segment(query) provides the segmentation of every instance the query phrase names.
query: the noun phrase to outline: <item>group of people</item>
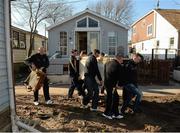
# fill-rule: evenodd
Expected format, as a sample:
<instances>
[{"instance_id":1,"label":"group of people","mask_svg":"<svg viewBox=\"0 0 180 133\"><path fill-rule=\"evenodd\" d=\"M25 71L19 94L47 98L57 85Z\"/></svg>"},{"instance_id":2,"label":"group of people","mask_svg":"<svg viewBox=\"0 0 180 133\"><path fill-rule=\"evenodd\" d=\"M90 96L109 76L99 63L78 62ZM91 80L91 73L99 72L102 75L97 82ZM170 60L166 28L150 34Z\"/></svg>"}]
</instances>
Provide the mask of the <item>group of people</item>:
<instances>
[{"instance_id":1,"label":"group of people","mask_svg":"<svg viewBox=\"0 0 180 133\"><path fill-rule=\"evenodd\" d=\"M78 94L82 96L82 104L83 108L88 108L88 104L92 99L91 110L93 111L97 111L98 107L99 95L99 86L101 86L101 92L104 92L103 88L104 89L106 90L106 104L104 113L102 115L107 118L110 119L116 118L120 119L123 118L123 114L125 114L128 107L131 108L131 113L135 113L141 111L139 107L140 101L141 103L142 94L140 90L138 89L137 80L137 64L141 62L143 60L143 56L142 55L138 53L133 55L132 59L127 61L123 61L123 57L121 54L117 54L113 60L107 62L104 66L104 82L102 79L98 66L97 58L100 56L100 51L96 49L94 49L93 53L89 54L85 64L84 76L84 80L79 80L79 71L78 67L79 65L79 61L76 57L78 54L77 50L72 50L72 54L70 58L69 65L70 71L71 83L68 94L68 98L72 98L73 92L76 87L78 91ZM119 97L117 89L121 87L123 90L123 104L120 111L119 110ZM130 107L132 99L132 98L135 98L135 103L131 106ZM99 81L98 83L96 79L96 78L96 76Z\"/></svg>"},{"instance_id":2,"label":"group of people","mask_svg":"<svg viewBox=\"0 0 180 133\"><path fill-rule=\"evenodd\" d=\"M84 54L83 51L79 57L78 54L78 50L71 50L71 55L69 61L69 68L71 83L68 92L68 98L72 98L76 87L78 91L78 95L82 97L82 104L81 102L83 108L88 108L91 100L92 102L91 107L91 111L98 111L99 93L99 86L101 86L101 94L106 90L106 97L105 104L106 104L103 116L109 119L117 118L119 119L123 118L123 114L125 114L128 107L131 108L131 113L135 113L141 111L139 107L141 101L142 95L141 91L138 89L137 80L137 64L143 60L143 56L140 54L134 54L131 60L124 61L122 54L117 54L114 59L107 62L104 66L104 79L102 79L100 71L99 71L97 58L100 56L100 52L97 48L92 53L88 54L88 57L85 64L84 73L84 78L83 80L79 78L79 61ZM49 60L47 56L43 47L40 47L37 54L35 54L30 57L26 61L30 66L35 68L40 69L45 73L49 65ZM51 104L54 102L50 99L49 92L49 85L47 76L46 76L43 83L43 90L46 104ZM119 109L119 101L118 88L123 88L123 103L120 111ZM39 105L38 98L39 90L34 90L34 105ZM132 106L132 98L136 98ZM98 83L96 79L100 80ZM105 56L102 53L101 56Z\"/></svg>"}]
</instances>

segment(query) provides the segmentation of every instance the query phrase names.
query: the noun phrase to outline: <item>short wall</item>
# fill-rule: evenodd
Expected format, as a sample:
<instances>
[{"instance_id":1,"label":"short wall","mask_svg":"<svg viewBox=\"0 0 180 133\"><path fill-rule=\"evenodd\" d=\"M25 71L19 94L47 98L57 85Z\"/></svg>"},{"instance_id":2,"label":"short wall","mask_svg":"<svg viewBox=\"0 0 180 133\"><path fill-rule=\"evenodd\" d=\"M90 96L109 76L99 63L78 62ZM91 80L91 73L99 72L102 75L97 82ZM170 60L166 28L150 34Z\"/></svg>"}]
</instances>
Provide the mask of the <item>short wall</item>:
<instances>
[{"instance_id":1,"label":"short wall","mask_svg":"<svg viewBox=\"0 0 180 133\"><path fill-rule=\"evenodd\" d=\"M48 79L50 80L50 83L54 83L63 84L70 84L70 79L69 75L48 75Z\"/></svg>"},{"instance_id":2,"label":"short wall","mask_svg":"<svg viewBox=\"0 0 180 133\"><path fill-rule=\"evenodd\" d=\"M5 109L0 112L0 132L11 132L12 131L11 126L11 122L10 111L9 107Z\"/></svg>"}]
</instances>

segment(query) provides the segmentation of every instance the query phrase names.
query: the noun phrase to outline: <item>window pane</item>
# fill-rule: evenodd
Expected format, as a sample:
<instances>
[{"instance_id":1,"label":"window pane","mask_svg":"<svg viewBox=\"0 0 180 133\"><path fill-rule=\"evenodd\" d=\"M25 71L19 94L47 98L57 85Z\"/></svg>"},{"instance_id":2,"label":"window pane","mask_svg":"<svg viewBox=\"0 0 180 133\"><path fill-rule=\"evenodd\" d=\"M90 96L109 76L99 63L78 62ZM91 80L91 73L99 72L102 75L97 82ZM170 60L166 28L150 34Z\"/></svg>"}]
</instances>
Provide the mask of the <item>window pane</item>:
<instances>
[{"instance_id":1,"label":"window pane","mask_svg":"<svg viewBox=\"0 0 180 133\"><path fill-rule=\"evenodd\" d=\"M98 22L90 18L88 18L89 23L88 21L89 27L98 27Z\"/></svg>"},{"instance_id":2,"label":"window pane","mask_svg":"<svg viewBox=\"0 0 180 133\"><path fill-rule=\"evenodd\" d=\"M87 18L84 19L77 22L77 27L87 27Z\"/></svg>"},{"instance_id":3,"label":"window pane","mask_svg":"<svg viewBox=\"0 0 180 133\"><path fill-rule=\"evenodd\" d=\"M170 46L173 47L174 45L174 37L170 38Z\"/></svg>"},{"instance_id":4,"label":"window pane","mask_svg":"<svg viewBox=\"0 0 180 133\"><path fill-rule=\"evenodd\" d=\"M19 42L19 32L13 31L13 48L19 48L20 47Z\"/></svg>"},{"instance_id":5,"label":"window pane","mask_svg":"<svg viewBox=\"0 0 180 133\"><path fill-rule=\"evenodd\" d=\"M116 53L116 47L109 47L109 55L115 55Z\"/></svg>"},{"instance_id":6,"label":"window pane","mask_svg":"<svg viewBox=\"0 0 180 133\"><path fill-rule=\"evenodd\" d=\"M20 48L26 48L26 38L24 33L20 33L19 35L20 43Z\"/></svg>"},{"instance_id":7,"label":"window pane","mask_svg":"<svg viewBox=\"0 0 180 133\"><path fill-rule=\"evenodd\" d=\"M67 32L60 32L60 51L61 55L67 55Z\"/></svg>"},{"instance_id":8,"label":"window pane","mask_svg":"<svg viewBox=\"0 0 180 133\"><path fill-rule=\"evenodd\" d=\"M152 25L149 25L148 28L148 35L152 34Z\"/></svg>"}]
</instances>

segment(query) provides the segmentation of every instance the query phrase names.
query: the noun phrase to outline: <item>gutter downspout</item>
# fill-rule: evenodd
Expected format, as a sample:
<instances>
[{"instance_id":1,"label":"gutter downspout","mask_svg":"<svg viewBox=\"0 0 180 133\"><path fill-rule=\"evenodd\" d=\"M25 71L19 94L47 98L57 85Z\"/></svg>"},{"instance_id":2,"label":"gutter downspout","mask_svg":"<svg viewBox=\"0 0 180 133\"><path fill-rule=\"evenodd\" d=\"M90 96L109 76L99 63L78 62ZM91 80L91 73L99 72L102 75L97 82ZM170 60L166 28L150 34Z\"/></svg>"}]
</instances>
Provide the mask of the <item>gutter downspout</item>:
<instances>
[{"instance_id":1,"label":"gutter downspout","mask_svg":"<svg viewBox=\"0 0 180 133\"><path fill-rule=\"evenodd\" d=\"M18 128L15 123L16 119L16 113L15 106L14 93L12 77L12 60L11 56L12 50L11 52L10 37L10 1L8 0L4 0L5 18L5 32L6 48L7 63L8 75L8 81L9 91L10 105L11 121L12 127L12 131L18 131Z\"/></svg>"}]
</instances>

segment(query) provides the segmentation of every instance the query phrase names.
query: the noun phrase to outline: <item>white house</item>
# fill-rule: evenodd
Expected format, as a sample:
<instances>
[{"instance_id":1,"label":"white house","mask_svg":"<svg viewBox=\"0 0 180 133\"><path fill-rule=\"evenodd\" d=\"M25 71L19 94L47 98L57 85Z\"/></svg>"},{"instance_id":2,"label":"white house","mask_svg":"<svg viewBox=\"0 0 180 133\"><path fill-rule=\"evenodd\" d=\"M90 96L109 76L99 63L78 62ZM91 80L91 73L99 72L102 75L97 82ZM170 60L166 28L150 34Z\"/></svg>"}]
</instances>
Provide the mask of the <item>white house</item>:
<instances>
[{"instance_id":1,"label":"white house","mask_svg":"<svg viewBox=\"0 0 180 133\"><path fill-rule=\"evenodd\" d=\"M168 9L156 9L151 11L142 17L132 24L131 29L132 27L132 34L131 39L132 43L132 47L136 49L136 52L147 55L147 56L152 54L152 49L154 49L155 58L164 58L165 54L165 52L167 52L167 57L174 57L175 54L178 54L177 50L180 49L180 10Z\"/></svg>"},{"instance_id":2,"label":"white house","mask_svg":"<svg viewBox=\"0 0 180 133\"><path fill-rule=\"evenodd\" d=\"M98 49L102 52L111 56L113 56L117 53L121 53L125 55L127 55L128 29L128 27L118 22L114 21L88 9L85 10L58 23L49 27L48 28L48 51L50 56L52 56L56 51L60 53L61 57L62 67L59 67L59 72L55 72L55 68L52 70L57 74L66 74L67 66L71 52L72 49L77 49L80 53L80 51L84 50L88 53L93 51L94 48Z\"/></svg>"}]
</instances>

